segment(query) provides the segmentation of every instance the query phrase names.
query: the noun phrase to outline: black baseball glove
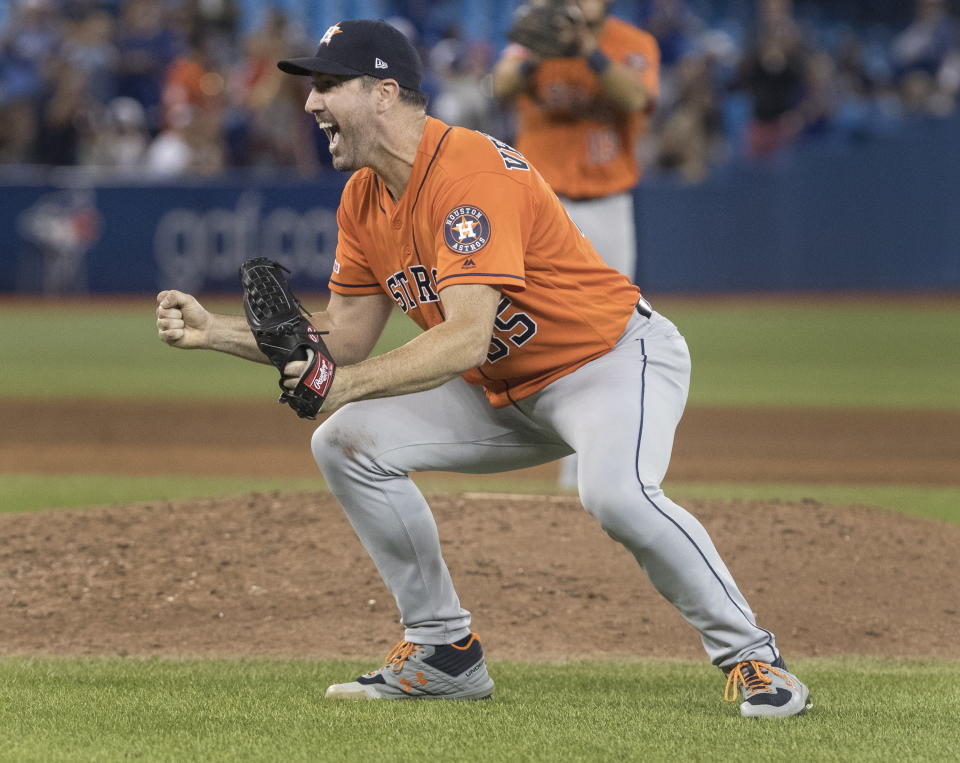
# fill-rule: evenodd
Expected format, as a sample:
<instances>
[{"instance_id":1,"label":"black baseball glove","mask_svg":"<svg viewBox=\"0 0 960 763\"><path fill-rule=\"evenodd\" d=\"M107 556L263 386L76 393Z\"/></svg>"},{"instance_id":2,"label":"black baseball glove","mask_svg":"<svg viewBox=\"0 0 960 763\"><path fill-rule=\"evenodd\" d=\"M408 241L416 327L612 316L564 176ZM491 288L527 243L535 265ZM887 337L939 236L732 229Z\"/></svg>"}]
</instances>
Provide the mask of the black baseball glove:
<instances>
[{"instance_id":1,"label":"black baseball glove","mask_svg":"<svg viewBox=\"0 0 960 763\"><path fill-rule=\"evenodd\" d=\"M258 347L280 372L281 395L278 402L287 404L302 418L314 419L322 406L334 378L335 364L320 335L307 319L309 315L293 292L284 274L287 270L281 264L266 258L255 258L243 262L239 272L243 293L245 315ZM307 359L309 366L292 392L283 388L283 370L288 362Z\"/></svg>"},{"instance_id":2,"label":"black baseball glove","mask_svg":"<svg viewBox=\"0 0 960 763\"><path fill-rule=\"evenodd\" d=\"M531 0L517 7L506 38L527 48L543 59L575 56L578 49L574 28L578 8L571 6L569 0Z\"/></svg>"}]
</instances>

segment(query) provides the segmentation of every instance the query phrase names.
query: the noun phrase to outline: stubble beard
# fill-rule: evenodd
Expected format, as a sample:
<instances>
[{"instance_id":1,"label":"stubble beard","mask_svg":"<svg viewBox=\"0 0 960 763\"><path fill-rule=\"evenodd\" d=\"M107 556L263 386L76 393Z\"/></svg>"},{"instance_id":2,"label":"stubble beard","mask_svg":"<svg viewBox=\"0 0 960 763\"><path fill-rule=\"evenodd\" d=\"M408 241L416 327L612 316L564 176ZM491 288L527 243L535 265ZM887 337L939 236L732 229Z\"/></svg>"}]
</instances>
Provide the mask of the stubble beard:
<instances>
[{"instance_id":1,"label":"stubble beard","mask_svg":"<svg viewBox=\"0 0 960 763\"><path fill-rule=\"evenodd\" d=\"M345 140L345 136L341 134L341 147L338 155L332 155L332 165L335 170L343 172L353 172L367 166L364 156L365 152L362 148L368 143L365 126L359 125L351 129L349 141ZM341 125L341 133L343 133L343 129Z\"/></svg>"}]
</instances>

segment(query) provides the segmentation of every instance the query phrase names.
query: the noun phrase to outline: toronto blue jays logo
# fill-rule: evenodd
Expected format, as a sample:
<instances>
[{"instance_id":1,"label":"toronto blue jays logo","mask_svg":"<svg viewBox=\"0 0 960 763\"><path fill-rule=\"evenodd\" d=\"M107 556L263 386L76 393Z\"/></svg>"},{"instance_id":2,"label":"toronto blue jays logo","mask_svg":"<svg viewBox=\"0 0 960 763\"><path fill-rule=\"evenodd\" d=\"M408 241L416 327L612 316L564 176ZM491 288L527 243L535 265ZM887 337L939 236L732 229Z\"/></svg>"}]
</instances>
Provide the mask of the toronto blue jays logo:
<instances>
[{"instance_id":1,"label":"toronto blue jays logo","mask_svg":"<svg viewBox=\"0 0 960 763\"><path fill-rule=\"evenodd\" d=\"M484 212L476 207L465 205L456 207L449 212L444 221L444 237L448 247L459 254L472 254L483 248L488 243L490 236L490 223Z\"/></svg>"}]
</instances>

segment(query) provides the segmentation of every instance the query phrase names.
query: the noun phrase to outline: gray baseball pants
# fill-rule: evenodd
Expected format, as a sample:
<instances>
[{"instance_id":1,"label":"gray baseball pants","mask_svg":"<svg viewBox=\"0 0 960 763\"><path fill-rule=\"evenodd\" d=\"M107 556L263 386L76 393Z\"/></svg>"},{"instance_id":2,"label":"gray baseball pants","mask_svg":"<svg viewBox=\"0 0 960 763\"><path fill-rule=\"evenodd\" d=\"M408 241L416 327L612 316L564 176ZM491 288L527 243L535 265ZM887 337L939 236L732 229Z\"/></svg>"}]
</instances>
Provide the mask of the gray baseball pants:
<instances>
[{"instance_id":1,"label":"gray baseball pants","mask_svg":"<svg viewBox=\"0 0 960 763\"><path fill-rule=\"evenodd\" d=\"M317 428L311 445L317 464L398 605L407 641L438 645L455 641L469 634L470 613L462 608L441 552L436 524L426 501L408 474L419 471L492 473L541 464L577 451L579 458L578 482L582 504L608 534L631 551L658 591L700 632L708 657L722 669L751 658L771 663L778 655L772 634L760 627L701 523L665 496L659 486L669 463L675 429L684 407L689 385L690 360L685 340L670 321L654 312L650 319L635 313L614 349L513 406L497 410L488 404L481 389L456 379L434 389L409 395L349 403Z\"/></svg>"}]
</instances>

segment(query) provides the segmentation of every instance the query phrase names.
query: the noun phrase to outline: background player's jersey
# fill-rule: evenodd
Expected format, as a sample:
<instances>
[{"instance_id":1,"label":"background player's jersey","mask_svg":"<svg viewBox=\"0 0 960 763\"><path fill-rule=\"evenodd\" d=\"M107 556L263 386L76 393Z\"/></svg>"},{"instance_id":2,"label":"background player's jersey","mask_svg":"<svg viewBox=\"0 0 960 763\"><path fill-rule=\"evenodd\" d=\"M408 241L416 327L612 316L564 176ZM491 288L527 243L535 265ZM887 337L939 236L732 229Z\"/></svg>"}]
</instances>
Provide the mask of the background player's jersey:
<instances>
[{"instance_id":1,"label":"background player's jersey","mask_svg":"<svg viewBox=\"0 0 960 763\"><path fill-rule=\"evenodd\" d=\"M403 311L425 330L445 320L439 291L452 284L491 284L501 288L502 296L486 363L464 374L466 381L484 386L491 403L499 408L527 396L611 349L623 332L640 292L626 277L606 265L571 220L540 174L513 148L489 136L428 118L407 186L396 205L381 180L368 168L355 173L345 187L338 212L339 237L330 290L345 295L390 293Z\"/></svg>"},{"instance_id":2,"label":"background player's jersey","mask_svg":"<svg viewBox=\"0 0 960 763\"><path fill-rule=\"evenodd\" d=\"M517 148L539 169L556 193L575 199L594 198L622 192L636 185L641 175L635 152L637 140L644 129L648 115L640 112L623 113L602 96L599 78L582 58L545 59L532 76L529 91L518 97ZM614 17L607 17L598 39L600 50L610 58L634 70L652 100L659 95L659 48L654 38L646 32ZM505 51L508 56L526 56L526 49L516 45Z\"/></svg>"}]
</instances>

